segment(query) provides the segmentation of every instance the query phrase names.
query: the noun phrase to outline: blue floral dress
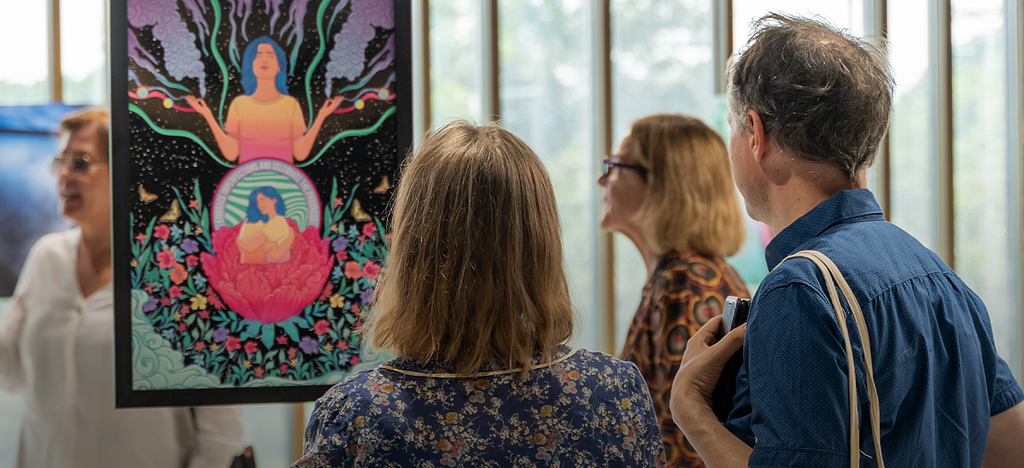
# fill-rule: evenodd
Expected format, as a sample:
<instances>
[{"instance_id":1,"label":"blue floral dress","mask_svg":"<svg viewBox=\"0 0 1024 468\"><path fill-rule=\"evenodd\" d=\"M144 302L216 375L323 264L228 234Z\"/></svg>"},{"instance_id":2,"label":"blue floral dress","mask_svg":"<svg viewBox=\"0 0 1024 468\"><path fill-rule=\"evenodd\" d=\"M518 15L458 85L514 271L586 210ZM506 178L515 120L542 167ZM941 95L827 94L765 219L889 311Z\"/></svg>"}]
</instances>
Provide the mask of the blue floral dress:
<instances>
[{"instance_id":1,"label":"blue floral dress","mask_svg":"<svg viewBox=\"0 0 1024 468\"><path fill-rule=\"evenodd\" d=\"M397 358L369 371L360 371L331 389L317 401L305 435L303 457L294 464L295 468L394 466L436 467L447 466L527 467L532 466L569 467L664 466L664 449L652 402L645 381L634 365L603 354L563 347L556 351L551 362L542 364L540 355L534 357L533 371L524 376L517 371L486 363L476 374L457 375L449 368Z\"/></svg>"}]
</instances>

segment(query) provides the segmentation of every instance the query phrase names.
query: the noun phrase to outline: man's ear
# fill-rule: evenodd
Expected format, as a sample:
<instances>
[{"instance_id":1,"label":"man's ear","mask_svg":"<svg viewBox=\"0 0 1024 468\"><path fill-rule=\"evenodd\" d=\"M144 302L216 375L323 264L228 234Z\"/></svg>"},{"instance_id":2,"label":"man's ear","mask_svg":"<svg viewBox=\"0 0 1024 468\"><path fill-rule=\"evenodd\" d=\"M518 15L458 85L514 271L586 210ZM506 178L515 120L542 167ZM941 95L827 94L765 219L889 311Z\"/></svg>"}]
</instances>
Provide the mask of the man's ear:
<instances>
[{"instance_id":1,"label":"man's ear","mask_svg":"<svg viewBox=\"0 0 1024 468\"><path fill-rule=\"evenodd\" d=\"M753 110L748 110L745 116L747 126L751 129L751 150L756 162L761 163L764 157L768 154L771 143L767 137L762 120L758 113Z\"/></svg>"}]
</instances>

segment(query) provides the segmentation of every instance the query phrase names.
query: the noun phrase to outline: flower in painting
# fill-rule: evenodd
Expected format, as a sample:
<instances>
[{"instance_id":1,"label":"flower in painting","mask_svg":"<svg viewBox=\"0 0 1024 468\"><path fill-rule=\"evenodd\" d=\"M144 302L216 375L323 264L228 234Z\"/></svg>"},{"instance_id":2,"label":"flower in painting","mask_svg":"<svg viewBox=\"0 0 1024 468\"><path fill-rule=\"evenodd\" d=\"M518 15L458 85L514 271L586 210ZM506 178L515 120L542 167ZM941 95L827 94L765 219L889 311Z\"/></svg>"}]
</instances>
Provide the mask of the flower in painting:
<instances>
[{"instance_id":1,"label":"flower in painting","mask_svg":"<svg viewBox=\"0 0 1024 468\"><path fill-rule=\"evenodd\" d=\"M283 335L276 337L276 343L282 345L284 345L288 343L288 337L284 335Z\"/></svg>"},{"instance_id":2,"label":"flower in painting","mask_svg":"<svg viewBox=\"0 0 1024 468\"><path fill-rule=\"evenodd\" d=\"M171 286L168 290L168 296L173 299L175 299L181 296L182 294L182 289L178 286L174 285L176 286Z\"/></svg>"},{"instance_id":3,"label":"flower in painting","mask_svg":"<svg viewBox=\"0 0 1024 468\"><path fill-rule=\"evenodd\" d=\"M144 233L140 233L134 238L141 243L143 243L146 241L147 237Z\"/></svg>"},{"instance_id":4,"label":"flower in painting","mask_svg":"<svg viewBox=\"0 0 1024 468\"><path fill-rule=\"evenodd\" d=\"M198 200L194 199L189 201L189 206L192 210L198 209Z\"/></svg>"},{"instance_id":5,"label":"flower in painting","mask_svg":"<svg viewBox=\"0 0 1024 468\"><path fill-rule=\"evenodd\" d=\"M361 309L358 304L353 303L351 307L351 309L352 313L357 314L359 314L361 310Z\"/></svg>"},{"instance_id":6,"label":"flower in painting","mask_svg":"<svg viewBox=\"0 0 1024 468\"><path fill-rule=\"evenodd\" d=\"M165 225L161 224L156 226L153 232L154 237L167 240L170 233L170 229Z\"/></svg>"},{"instance_id":7,"label":"flower in painting","mask_svg":"<svg viewBox=\"0 0 1024 468\"><path fill-rule=\"evenodd\" d=\"M209 315L210 315L209 311L205 310L203 310L198 313L198 314L200 318L205 319L209 319Z\"/></svg>"},{"instance_id":8,"label":"flower in painting","mask_svg":"<svg viewBox=\"0 0 1024 468\"><path fill-rule=\"evenodd\" d=\"M161 334L165 339L170 340L174 338L175 337L173 328L167 328L163 330L162 330Z\"/></svg>"},{"instance_id":9,"label":"flower in painting","mask_svg":"<svg viewBox=\"0 0 1024 468\"><path fill-rule=\"evenodd\" d=\"M174 253L167 249L165 249L157 253L156 258L160 269L170 269L174 267L177 263Z\"/></svg>"},{"instance_id":10,"label":"flower in painting","mask_svg":"<svg viewBox=\"0 0 1024 468\"><path fill-rule=\"evenodd\" d=\"M147 301L143 307L143 312L150 312L156 309L157 305L159 304L159 300L151 296Z\"/></svg>"},{"instance_id":11,"label":"flower in painting","mask_svg":"<svg viewBox=\"0 0 1024 468\"><path fill-rule=\"evenodd\" d=\"M281 374L286 374L289 369L289 368L288 364L284 364L284 363L280 365L279 370Z\"/></svg>"},{"instance_id":12,"label":"flower in painting","mask_svg":"<svg viewBox=\"0 0 1024 468\"><path fill-rule=\"evenodd\" d=\"M253 370L256 378L263 378L264 373L264 369L260 366L256 366Z\"/></svg>"},{"instance_id":13,"label":"flower in painting","mask_svg":"<svg viewBox=\"0 0 1024 468\"><path fill-rule=\"evenodd\" d=\"M345 251L347 247L349 242L348 237L340 236L334 240L331 245L333 249L337 252Z\"/></svg>"},{"instance_id":14,"label":"flower in painting","mask_svg":"<svg viewBox=\"0 0 1024 468\"><path fill-rule=\"evenodd\" d=\"M205 285L207 280L201 275L197 274L194 278L195 285L197 289L202 289Z\"/></svg>"},{"instance_id":15,"label":"flower in painting","mask_svg":"<svg viewBox=\"0 0 1024 468\"><path fill-rule=\"evenodd\" d=\"M201 351L206 348L206 343L203 341L199 341L195 343L194 348L197 351Z\"/></svg>"},{"instance_id":16,"label":"flower in painting","mask_svg":"<svg viewBox=\"0 0 1024 468\"><path fill-rule=\"evenodd\" d=\"M176 225L171 225L170 229L171 235L172 237L176 239L180 237L183 233L183 230Z\"/></svg>"},{"instance_id":17,"label":"flower in painting","mask_svg":"<svg viewBox=\"0 0 1024 468\"><path fill-rule=\"evenodd\" d=\"M184 282L188 277L188 273L184 266L180 264L176 264L173 269L169 276L172 281L176 284L180 284Z\"/></svg>"},{"instance_id":18,"label":"flower in painting","mask_svg":"<svg viewBox=\"0 0 1024 468\"><path fill-rule=\"evenodd\" d=\"M192 310L206 309L207 305L207 299L201 293L190 299L190 305Z\"/></svg>"},{"instance_id":19,"label":"flower in painting","mask_svg":"<svg viewBox=\"0 0 1024 468\"><path fill-rule=\"evenodd\" d=\"M360 295L360 299L362 303L366 304L372 301L374 297L374 288L370 288L362 291Z\"/></svg>"},{"instance_id":20,"label":"flower in painting","mask_svg":"<svg viewBox=\"0 0 1024 468\"><path fill-rule=\"evenodd\" d=\"M187 306L182 306L180 310L180 315L184 316L188 314L191 311L189 307L186 305Z\"/></svg>"},{"instance_id":21,"label":"flower in painting","mask_svg":"<svg viewBox=\"0 0 1024 468\"><path fill-rule=\"evenodd\" d=\"M330 282L326 282L322 291L318 299L320 301L324 301L331 297L333 293L333 284Z\"/></svg>"},{"instance_id":22,"label":"flower in painting","mask_svg":"<svg viewBox=\"0 0 1024 468\"><path fill-rule=\"evenodd\" d=\"M384 237L385 237L386 241L390 244L392 239L392 235L391 233L387 233Z\"/></svg>"},{"instance_id":23,"label":"flower in painting","mask_svg":"<svg viewBox=\"0 0 1024 468\"><path fill-rule=\"evenodd\" d=\"M372 261L367 261L364 265L362 269L362 276L367 279L374 280L378 278L381 270L380 264L376 262Z\"/></svg>"},{"instance_id":24,"label":"flower in painting","mask_svg":"<svg viewBox=\"0 0 1024 468\"><path fill-rule=\"evenodd\" d=\"M331 281L336 282L340 280L340 279L343 275L343 271L340 265L339 263L339 265L335 266L332 272Z\"/></svg>"},{"instance_id":25,"label":"flower in painting","mask_svg":"<svg viewBox=\"0 0 1024 468\"><path fill-rule=\"evenodd\" d=\"M344 307L345 299L341 295L335 294L330 297L330 303L333 308L340 308Z\"/></svg>"},{"instance_id":26,"label":"flower in painting","mask_svg":"<svg viewBox=\"0 0 1024 468\"><path fill-rule=\"evenodd\" d=\"M361 270L358 262L354 261L348 261L345 265L345 277L352 279L359 279L362 275Z\"/></svg>"},{"instance_id":27,"label":"flower in painting","mask_svg":"<svg viewBox=\"0 0 1024 468\"><path fill-rule=\"evenodd\" d=\"M240 339L234 336L229 336L226 341L225 345L225 349L229 352L231 352L241 348Z\"/></svg>"},{"instance_id":28,"label":"flower in painting","mask_svg":"<svg viewBox=\"0 0 1024 468\"><path fill-rule=\"evenodd\" d=\"M373 234L377 232L377 226L373 223L365 223L362 228L362 232L364 236L369 237L373 236Z\"/></svg>"},{"instance_id":29,"label":"flower in painting","mask_svg":"<svg viewBox=\"0 0 1024 468\"><path fill-rule=\"evenodd\" d=\"M208 298L209 304L213 306L216 310L222 310L224 307L224 305L217 294L212 290L208 290Z\"/></svg>"},{"instance_id":30,"label":"flower in painting","mask_svg":"<svg viewBox=\"0 0 1024 468\"><path fill-rule=\"evenodd\" d=\"M185 332L187 327L186 323L185 322L181 322L180 324L179 322L178 331L181 332Z\"/></svg>"},{"instance_id":31,"label":"flower in painting","mask_svg":"<svg viewBox=\"0 0 1024 468\"><path fill-rule=\"evenodd\" d=\"M167 297L165 297L160 299L160 304L164 306L169 306L171 302L171 299Z\"/></svg>"},{"instance_id":32,"label":"flower in painting","mask_svg":"<svg viewBox=\"0 0 1024 468\"><path fill-rule=\"evenodd\" d=\"M199 250L197 241L191 238L188 238L181 242L181 247L183 251L189 254L194 254Z\"/></svg>"},{"instance_id":33,"label":"flower in painting","mask_svg":"<svg viewBox=\"0 0 1024 468\"><path fill-rule=\"evenodd\" d=\"M343 250L342 251L338 251L335 255L338 261L340 262L344 261L348 259L348 252Z\"/></svg>"},{"instance_id":34,"label":"flower in painting","mask_svg":"<svg viewBox=\"0 0 1024 468\"><path fill-rule=\"evenodd\" d=\"M229 329L221 327L214 331L213 337L214 341L219 343L225 341L229 335Z\"/></svg>"},{"instance_id":35,"label":"flower in painting","mask_svg":"<svg viewBox=\"0 0 1024 468\"><path fill-rule=\"evenodd\" d=\"M298 349L294 347L290 347L287 352L287 355L288 359L294 359L296 355L297 350Z\"/></svg>"},{"instance_id":36,"label":"flower in painting","mask_svg":"<svg viewBox=\"0 0 1024 468\"><path fill-rule=\"evenodd\" d=\"M306 354L316 354L318 351L318 343L308 336L303 338L298 347Z\"/></svg>"},{"instance_id":37,"label":"flower in painting","mask_svg":"<svg viewBox=\"0 0 1024 468\"><path fill-rule=\"evenodd\" d=\"M360 358L358 356L354 356L350 359L349 363L352 365L358 364L360 362Z\"/></svg>"},{"instance_id":38,"label":"flower in painting","mask_svg":"<svg viewBox=\"0 0 1024 468\"><path fill-rule=\"evenodd\" d=\"M257 350L258 346L256 342L252 340L247 340L244 346L244 350L246 354L251 354L255 352Z\"/></svg>"},{"instance_id":39,"label":"flower in painting","mask_svg":"<svg viewBox=\"0 0 1024 468\"><path fill-rule=\"evenodd\" d=\"M338 349L342 351L347 350L349 347L347 343L347 342L340 340L336 343L337 350Z\"/></svg>"},{"instance_id":40,"label":"flower in painting","mask_svg":"<svg viewBox=\"0 0 1024 468\"><path fill-rule=\"evenodd\" d=\"M314 331L317 336L322 335L328 331L330 326L329 322L324 320L320 320L315 323L314 327Z\"/></svg>"},{"instance_id":41,"label":"flower in painting","mask_svg":"<svg viewBox=\"0 0 1024 468\"><path fill-rule=\"evenodd\" d=\"M185 260L186 260L186 265L190 267L198 265L199 261L198 257L194 255L188 255Z\"/></svg>"}]
</instances>

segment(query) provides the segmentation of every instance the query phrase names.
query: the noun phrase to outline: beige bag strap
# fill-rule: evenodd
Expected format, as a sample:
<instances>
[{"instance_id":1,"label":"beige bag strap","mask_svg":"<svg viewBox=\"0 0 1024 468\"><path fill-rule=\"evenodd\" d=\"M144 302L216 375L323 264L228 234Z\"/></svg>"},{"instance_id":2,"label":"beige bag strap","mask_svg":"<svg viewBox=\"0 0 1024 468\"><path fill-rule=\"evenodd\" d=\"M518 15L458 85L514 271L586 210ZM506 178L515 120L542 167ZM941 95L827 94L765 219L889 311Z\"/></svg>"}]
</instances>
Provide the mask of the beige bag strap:
<instances>
[{"instance_id":1,"label":"beige bag strap","mask_svg":"<svg viewBox=\"0 0 1024 468\"><path fill-rule=\"evenodd\" d=\"M880 412L877 392L873 375L870 339L863 313L855 296L836 265L824 254L811 250L805 250L786 257L783 261L796 257L807 258L817 265L821 271L843 336L848 365L848 372L850 415L850 468L859 468L860 447L856 379L853 351L845 318L846 313L841 304L836 288L837 284L844 295L854 317L861 340L864 356L867 388L870 402L869 415L878 468L884 468L880 439Z\"/></svg>"}]
</instances>

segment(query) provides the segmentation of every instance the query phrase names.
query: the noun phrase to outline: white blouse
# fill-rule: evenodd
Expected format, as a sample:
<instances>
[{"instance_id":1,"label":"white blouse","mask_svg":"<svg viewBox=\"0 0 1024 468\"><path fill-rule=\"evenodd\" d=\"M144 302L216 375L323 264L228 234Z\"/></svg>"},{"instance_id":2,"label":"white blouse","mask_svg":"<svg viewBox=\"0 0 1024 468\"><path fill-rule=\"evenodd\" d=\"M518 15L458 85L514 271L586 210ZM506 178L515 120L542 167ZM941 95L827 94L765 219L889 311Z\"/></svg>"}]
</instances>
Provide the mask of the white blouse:
<instances>
[{"instance_id":1,"label":"white blouse","mask_svg":"<svg viewBox=\"0 0 1024 468\"><path fill-rule=\"evenodd\" d=\"M227 468L234 456L241 452L241 412L239 408L225 407L114 409L113 289L110 283L88 297L83 297L75 270L80 231L74 229L44 236L31 249L11 300L0 320L0 388L14 392L25 392L27 408L21 434L17 467Z\"/></svg>"}]
</instances>

